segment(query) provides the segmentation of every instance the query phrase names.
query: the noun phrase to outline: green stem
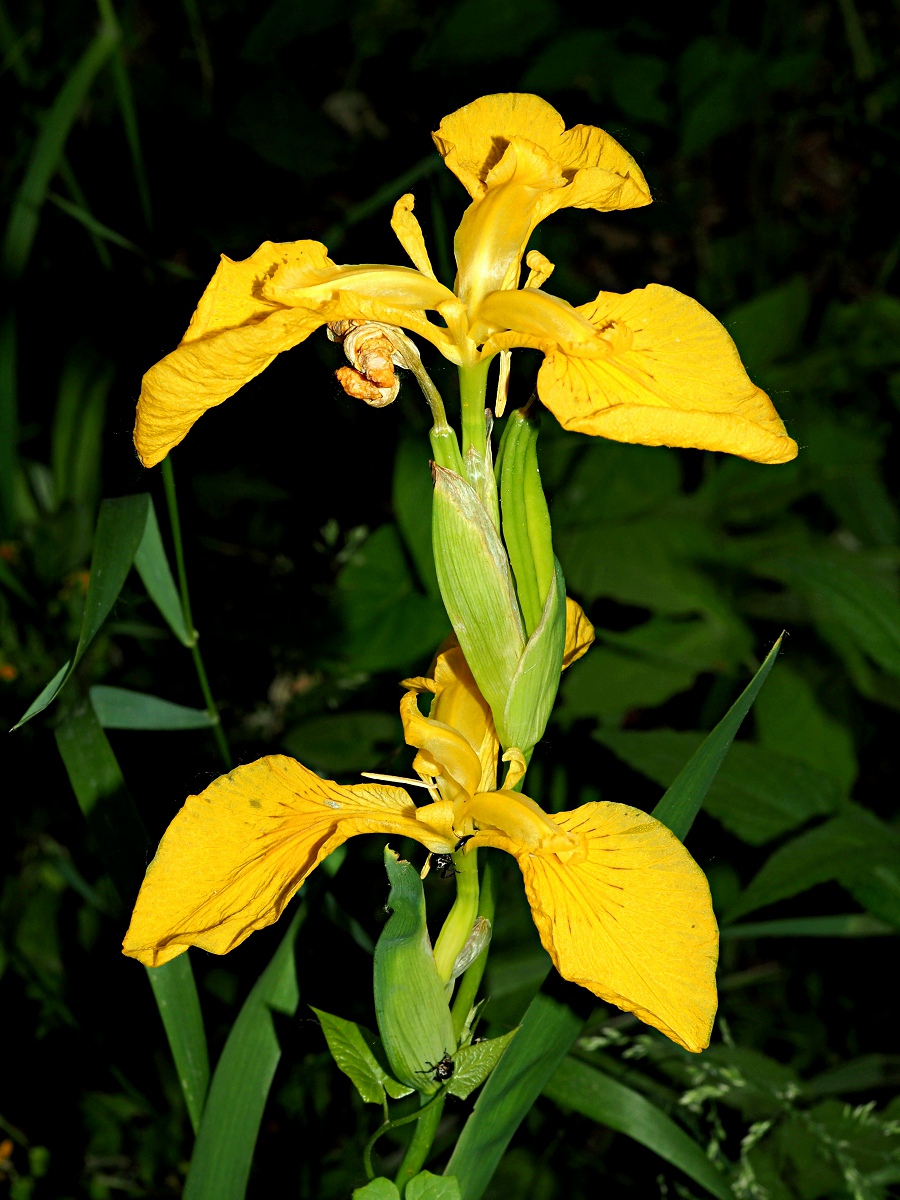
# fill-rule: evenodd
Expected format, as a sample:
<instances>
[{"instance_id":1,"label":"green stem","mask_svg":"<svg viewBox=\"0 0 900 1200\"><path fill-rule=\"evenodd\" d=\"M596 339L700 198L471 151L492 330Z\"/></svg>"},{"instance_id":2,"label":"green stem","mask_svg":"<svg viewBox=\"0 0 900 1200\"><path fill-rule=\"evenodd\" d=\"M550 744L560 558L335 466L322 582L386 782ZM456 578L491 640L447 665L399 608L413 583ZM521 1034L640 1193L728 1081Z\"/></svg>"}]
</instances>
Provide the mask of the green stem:
<instances>
[{"instance_id":1,"label":"green stem","mask_svg":"<svg viewBox=\"0 0 900 1200\"><path fill-rule=\"evenodd\" d=\"M212 728L223 763L229 771L232 766L230 749L221 724L198 643L198 634L193 624L174 474L171 458L167 456L162 463L162 473L175 554L180 593L185 624L191 638L191 650L198 679L207 711L215 723Z\"/></svg>"},{"instance_id":2,"label":"green stem","mask_svg":"<svg viewBox=\"0 0 900 1200\"><path fill-rule=\"evenodd\" d=\"M469 367L459 367L460 394L462 415L462 454L464 462L471 447L474 451L478 461L483 463L486 447L485 404L487 377L491 360L486 360Z\"/></svg>"},{"instance_id":3,"label":"green stem","mask_svg":"<svg viewBox=\"0 0 900 1200\"><path fill-rule=\"evenodd\" d=\"M486 966L490 945L488 945L462 977L451 1012L454 1034L458 1042L466 1021L476 998ZM477 915L486 918L493 924L495 912L495 899L492 867L488 861L483 866Z\"/></svg>"},{"instance_id":4,"label":"green stem","mask_svg":"<svg viewBox=\"0 0 900 1200\"><path fill-rule=\"evenodd\" d=\"M442 1091L437 1098L438 1102L432 1101L427 1107L429 1111L420 1110L419 1119L414 1132L394 1181L403 1197L406 1184L421 1171L427 1160L443 1113L445 1095Z\"/></svg>"},{"instance_id":5,"label":"green stem","mask_svg":"<svg viewBox=\"0 0 900 1200\"><path fill-rule=\"evenodd\" d=\"M434 948L434 957L440 978L446 985L450 980L456 959L468 940L478 913L479 898L477 849L467 854L460 852L453 855L457 892L455 901L444 923Z\"/></svg>"},{"instance_id":6,"label":"green stem","mask_svg":"<svg viewBox=\"0 0 900 1200\"><path fill-rule=\"evenodd\" d=\"M400 1127L414 1121L418 1121L440 1103L439 1107L442 1108L446 1095L446 1085L416 1111L403 1117L387 1121L378 1128L367 1143L363 1153L364 1165L368 1180L375 1178L372 1162L372 1152L377 1141L387 1132L391 1129Z\"/></svg>"}]
</instances>

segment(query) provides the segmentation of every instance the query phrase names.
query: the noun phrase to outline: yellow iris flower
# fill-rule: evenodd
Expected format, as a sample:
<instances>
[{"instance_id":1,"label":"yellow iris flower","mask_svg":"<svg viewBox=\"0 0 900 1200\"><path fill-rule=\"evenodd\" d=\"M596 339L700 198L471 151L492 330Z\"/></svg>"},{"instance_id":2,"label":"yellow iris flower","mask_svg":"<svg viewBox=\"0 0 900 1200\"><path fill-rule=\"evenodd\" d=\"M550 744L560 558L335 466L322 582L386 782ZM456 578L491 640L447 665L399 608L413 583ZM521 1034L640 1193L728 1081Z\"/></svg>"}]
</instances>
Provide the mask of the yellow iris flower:
<instances>
[{"instance_id":1,"label":"yellow iris flower","mask_svg":"<svg viewBox=\"0 0 900 1200\"><path fill-rule=\"evenodd\" d=\"M433 853L451 853L464 836L466 853L481 845L505 850L517 859L540 938L560 974L652 1025L691 1052L707 1047L716 1006L717 929L705 876L678 839L656 819L628 805L600 802L550 816L526 796L511 790L525 767L513 758L503 786L496 788L499 746L489 707L479 692L459 647L453 644L438 656L432 677L406 680L401 709L406 741L418 750L413 767L432 796L431 802L417 808L406 789L372 783L344 786L322 779L289 757L270 756L238 768L189 799L170 825L147 872L124 943L124 952L151 967L167 962L193 945L214 953L227 953L255 931L274 922L313 869L348 838L365 832L412 837ZM569 601L566 663L573 661L590 646L594 634L577 605ZM429 718L419 711L417 694L433 693Z\"/></svg>"},{"instance_id":2,"label":"yellow iris flower","mask_svg":"<svg viewBox=\"0 0 900 1200\"><path fill-rule=\"evenodd\" d=\"M341 321L376 322L402 327L430 341L448 360L465 369L486 363L499 352L519 347L538 348L545 356L537 381L540 398L566 428L621 441L724 451L765 463L782 463L798 452L767 395L749 380L728 332L700 304L671 288L655 284L622 295L602 291L593 302L575 307L541 289L554 266L535 250L526 256L530 274L520 289L522 262L531 233L543 218L564 206L609 211L643 206L652 200L642 173L630 155L601 129L580 125L568 130L552 106L534 95L504 94L483 97L445 118L434 136L438 149L472 198L454 239L458 273L454 291L436 279L409 194L395 205L391 224L415 268L383 265L335 265L320 242L265 243L245 261L223 258L178 347L145 374L137 414L134 443L146 467L160 462L206 410L222 402L323 324Z\"/></svg>"}]
</instances>

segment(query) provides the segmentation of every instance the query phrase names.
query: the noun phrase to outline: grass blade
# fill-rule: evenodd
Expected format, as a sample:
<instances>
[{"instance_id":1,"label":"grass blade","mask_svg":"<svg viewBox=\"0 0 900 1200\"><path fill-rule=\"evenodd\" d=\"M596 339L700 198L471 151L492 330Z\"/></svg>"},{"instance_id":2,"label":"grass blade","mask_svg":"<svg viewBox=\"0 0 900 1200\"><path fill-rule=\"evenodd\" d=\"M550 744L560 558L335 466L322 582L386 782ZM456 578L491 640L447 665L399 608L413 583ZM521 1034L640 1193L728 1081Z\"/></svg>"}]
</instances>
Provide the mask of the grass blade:
<instances>
[{"instance_id":1,"label":"grass blade","mask_svg":"<svg viewBox=\"0 0 900 1200\"><path fill-rule=\"evenodd\" d=\"M765 937L861 937L895 935L899 932L895 927L867 913L856 913L828 916L789 918L727 926L720 929L720 939L729 940Z\"/></svg>"},{"instance_id":2,"label":"grass blade","mask_svg":"<svg viewBox=\"0 0 900 1200\"><path fill-rule=\"evenodd\" d=\"M161 966L146 970L167 1036L194 1133L198 1132L209 1084L210 1073L207 1044L198 994L188 952Z\"/></svg>"},{"instance_id":3,"label":"grass blade","mask_svg":"<svg viewBox=\"0 0 900 1200\"><path fill-rule=\"evenodd\" d=\"M302 906L296 913L268 967L263 971L236 1019L213 1076L183 1196L184 1200L243 1200L266 1100L281 1053L273 1019L273 1011L293 1017L299 1002L293 947L307 910Z\"/></svg>"},{"instance_id":4,"label":"grass blade","mask_svg":"<svg viewBox=\"0 0 900 1200\"><path fill-rule=\"evenodd\" d=\"M151 224L151 201L142 150L136 110L130 81L122 54L121 45L117 45L112 55L111 66L117 99L128 145L143 216L148 229ZM121 38L121 32L111 0L97 0L100 15L105 24L117 29Z\"/></svg>"},{"instance_id":5,"label":"grass blade","mask_svg":"<svg viewBox=\"0 0 900 1200\"><path fill-rule=\"evenodd\" d=\"M783 634L775 643L754 677L726 714L704 741L681 771L654 809L652 815L668 827L683 841L689 830L723 761L734 738L780 653Z\"/></svg>"},{"instance_id":6,"label":"grass blade","mask_svg":"<svg viewBox=\"0 0 900 1200\"><path fill-rule=\"evenodd\" d=\"M627 1136L642 1144L683 1172L719 1200L733 1200L733 1194L725 1178L707 1157L702 1147L682 1128L644 1096L583 1062L567 1057L544 1089L544 1094L565 1110L572 1110Z\"/></svg>"},{"instance_id":7,"label":"grass blade","mask_svg":"<svg viewBox=\"0 0 900 1200\"><path fill-rule=\"evenodd\" d=\"M539 993L529 1006L521 1025L484 1087L465 1125L444 1173L458 1178L461 1200L480 1200L517 1128L557 1070L583 1028L583 1022L571 1009Z\"/></svg>"},{"instance_id":8,"label":"grass blade","mask_svg":"<svg viewBox=\"0 0 900 1200\"><path fill-rule=\"evenodd\" d=\"M117 45L119 33L116 27L104 22L68 76L48 112L37 137L22 181L15 199L6 232L3 251L3 263L6 274L14 278L20 276L28 262L40 219L40 214L51 179L56 172L69 134L91 85Z\"/></svg>"},{"instance_id":9,"label":"grass blade","mask_svg":"<svg viewBox=\"0 0 900 1200\"><path fill-rule=\"evenodd\" d=\"M16 522L15 480L18 468L17 352L17 325L14 313L8 312L0 320L0 518L2 531L11 534L15 532Z\"/></svg>"},{"instance_id":10,"label":"grass blade","mask_svg":"<svg viewBox=\"0 0 900 1200\"><path fill-rule=\"evenodd\" d=\"M91 702L99 721L104 728L139 730L177 730L209 728L215 723L206 710L188 707L162 699L152 695L116 687L97 685L90 689Z\"/></svg>"},{"instance_id":11,"label":"grass blade","mask_svg":"<svg viewBox=\"0 0 900 1200\"><path fill-rule=\"evenodd\" d=\"M134 564L150 596L180 642L189 649L195 640L186 625L184 610L164 548L154 506L151 501L148 508L145 530L135 555Z\"/></svg>"}]
</instances>

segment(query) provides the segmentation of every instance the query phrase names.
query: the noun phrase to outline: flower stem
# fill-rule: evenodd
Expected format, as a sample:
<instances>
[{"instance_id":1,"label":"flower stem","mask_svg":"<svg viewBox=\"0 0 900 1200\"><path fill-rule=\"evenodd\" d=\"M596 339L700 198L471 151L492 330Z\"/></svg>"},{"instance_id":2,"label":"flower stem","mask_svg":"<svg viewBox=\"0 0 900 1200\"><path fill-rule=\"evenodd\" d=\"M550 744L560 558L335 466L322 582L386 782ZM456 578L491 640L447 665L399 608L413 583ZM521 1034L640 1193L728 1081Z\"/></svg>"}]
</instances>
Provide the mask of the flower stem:
<instances>
[{"instance_id":1,"label":"flower stem","mask_svg":"<svg viewBox=\"0 0 900 1200\"><path fill-rule=\"evenodd\" d=\"M483 461L486 449L485 403L487 376L491 360L485 360L472 366L459 368L460 393L462 416L462 454L465 462L469 449L473 449L479 461Z\"/></svg>"},{"instance_id":2,"label":"flower stem","mask_svg":"<svg viewBox=\"0 0 900 1200\"><path fill-rule=\"evenodd\" d=\"M485 969L490 946L488 945L462 977L451 1012L454 1034L458 1041L475 1000ZM485 917L493 924L495 912L495 900L493 874L490 862L485 862L483 866L477 915Z\"/></svg>"},{"instance_id":3,"label":"flower stem","mask_svg":"<svg viewBox=\"0 0 900 1200\"><path fill-rule=\"evenodd\" d=\"M453 855L457 892L455 901L444 923L434 949L434 958L441 979L446 985L450 980L456 959L469 937L478 913L479 898L477 849L467 854L460 852Z\"/></svg>"},{"instance_id":4,"label":"flower stem","mask_svg":"<svg viewBox=\"0 0 900 1200\"><path fill-rule=\"evenodd\" d=\"M399 1127L414 1121L420 1121L436 1108L438 1112L437 1121L434 1122L431 1138L432 1141L438 1124L446 1095L446 1086L441 1089L416 1111L405 1116L392 1120L385 1121L375 1132L367 1143L363 1153L364 1165L367 1177L370 1181L375 1177L372 1162L372 1153L376 1143L388 1130ZM404 1165L419 1132L418 1128L404 1159ZM417 1173L418 1168L413 1173Z\"/></svg>"},{"instance_id":5,"label":"flower stem","mask_svg":"<svg viewBox=\"0 0 900 1200\"><path fill-rule=\"evenodd\" d=\"M428 1158L442 1116L446 1094L442 1091L426 1106L420 1111L417 1125L394 1181L402 1196L409 1181L420 1172Z\"/></svg>"},{"instance_id":6,"label":"flower stem","mask_svg":"<svg viewBox=\"0 0 900 1200\"><path fill-rule=\"evenodd\" d=\"M198 642L199 636L193 624L174 474L171 458L167 456L162 463L162 473L175 554L182 608L185 624L191 638L190 648L207 711L214 722L212 727L220 755L226 768L230 770L232 766L230 750L211 690Z\"/></svg>"}]
</instances>

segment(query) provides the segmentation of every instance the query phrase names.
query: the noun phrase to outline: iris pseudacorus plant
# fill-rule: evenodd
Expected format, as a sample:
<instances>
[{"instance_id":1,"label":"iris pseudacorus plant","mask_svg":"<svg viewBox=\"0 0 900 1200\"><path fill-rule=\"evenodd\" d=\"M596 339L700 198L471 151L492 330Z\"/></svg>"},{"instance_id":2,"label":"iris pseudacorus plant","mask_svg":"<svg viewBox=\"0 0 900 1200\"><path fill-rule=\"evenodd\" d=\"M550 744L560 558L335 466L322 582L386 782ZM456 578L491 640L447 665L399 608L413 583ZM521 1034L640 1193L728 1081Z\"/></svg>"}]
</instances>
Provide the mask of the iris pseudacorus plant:
<instances>
[{"instance_id":1,"label":"iris pseudacorus plant","mask_svg":"<svg viewBox=\"0 0 900 1200\"><path fill-rule=\"evenodd\" d=\"M439 652L430 676L406 680L401 712L406 740L415 750L413 792L373 781L346 786L325 780L287 757L270 756L226 774L185 804L168 829L146 876L125 941L125 952L152 966L164 963L193 945L224 954L276 919L313 869L349 837L366 832L411 837L433 854L453 854L462 880L473 871L479 845L509 852L520 866L538 933L561 975L642 1019L693 1052L708 1045L716 1004L717 931L705 876L678 839L656 819L628 805L602 802L550 816L527 796L526 770L555 696L560 670L588 648L594 634L583 612L565 594L538 472L531 410L521 410L508 421L498 503L485 398L488 365L502 356L495 415L503 410L510 352L522 346L544 352L536 386L539 399L567 429L622 441L723 451L764 463L786 463L798 452L767 395L749 380L728 332L698 302L656 283L622 296L607 292L577 308L543 290L554 265L527 245L538 222L564 206L609 211L648 205L649 191L635 160L602 130L581 125L567 131L560 116L538 96L485 96L444 119L434 136L437 148L472 198L454 238L458 272L453 290L436 279L410 195L395 204L391 225L414 266L335 265L320 242L265 243L245 261L222 260L179 346L144 376L134 440L145 466L160 462L207 409L219 404L322 325L343 345L350 365L337 372L345 391L379 407L397 395L396 365L411 369L432 407L436 489L434 547L442 594L458 638ZM446 420L443 403L408 333L424 339L460 369L462 447ZM441 979L450 982L455 958L473 925L448 920L433 950ZM428 717L418 707L421 693L433 696Z\"/></svg>"}]
</instances>

